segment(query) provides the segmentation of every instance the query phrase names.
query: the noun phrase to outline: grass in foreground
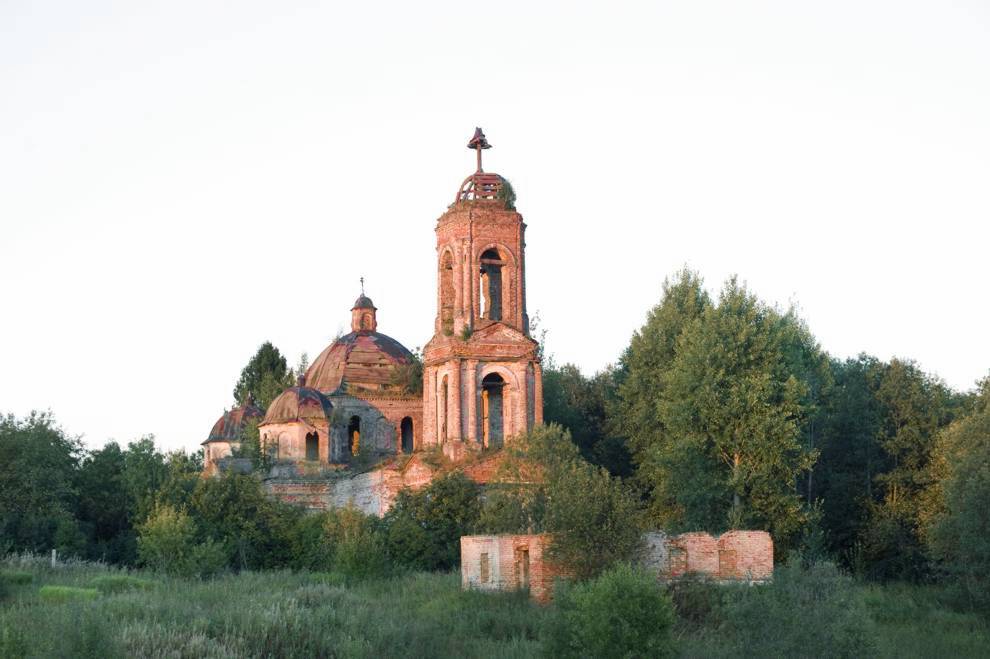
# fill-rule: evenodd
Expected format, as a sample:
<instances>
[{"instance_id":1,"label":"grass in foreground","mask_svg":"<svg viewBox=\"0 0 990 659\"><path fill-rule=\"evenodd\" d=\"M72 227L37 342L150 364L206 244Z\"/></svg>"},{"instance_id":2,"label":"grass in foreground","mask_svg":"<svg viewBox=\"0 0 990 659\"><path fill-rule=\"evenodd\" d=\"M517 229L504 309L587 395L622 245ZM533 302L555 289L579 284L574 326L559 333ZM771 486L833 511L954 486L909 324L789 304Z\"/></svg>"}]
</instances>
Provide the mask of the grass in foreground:
<instances>
[{"instance_id":1,"label":"grass in foreground","mask_svg":"<svg viewBox=\"0 0 990 659\"><path fill-rule=\"evenodd\" d=\"M51 569L45 561L15 560L0 563L0 657L447 657L536 657L546 653L544 641L556 609L535 606L522 594L488 594L461 591L459 575L421 573L353 583L336 574L285 571L232 574L206 581L168 578L142 571L126 571L101 565L77 564ZM700 585L674 594L677 608L673 650L678 656L703 657L783 656L986 657L990 641L987 621L976 614L952 611L939 589L910 586L865 586L832 574L783 568L773 586L732 588ZM836 623L842 609L850 606L862 624Z\"/></svg>"}]
</instances>

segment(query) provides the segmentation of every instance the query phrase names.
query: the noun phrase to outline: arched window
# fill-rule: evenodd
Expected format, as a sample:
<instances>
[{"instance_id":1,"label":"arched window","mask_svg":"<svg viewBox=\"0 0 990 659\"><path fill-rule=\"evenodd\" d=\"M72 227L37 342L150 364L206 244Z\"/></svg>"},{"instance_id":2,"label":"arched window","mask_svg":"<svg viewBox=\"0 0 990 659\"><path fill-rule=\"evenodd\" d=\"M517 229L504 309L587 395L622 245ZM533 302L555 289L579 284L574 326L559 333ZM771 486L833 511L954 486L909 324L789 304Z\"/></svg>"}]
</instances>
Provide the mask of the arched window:
<instances>
[{"instance_id":1,"label":"arched window","mask_svg":"<svg viewBox=\"0 0 990 659\"><path fill-rule=\"evenodd\" d=\"M445 251L441 257L440 270L440 304L441 330L448 335L453 333L455 297L454 288L453 257L450 251Z\"/></svg>"},{"instance_id":2,"label":"arched window","mask_svg":"<svg viewBox=\"0 0 990 659\"><path fill-rule=\"evenodd\" d=\"M351 417L348 427L348 435L350 443L351 455L356 456L360 449L361 420L359 416L356 415Z\"/></svg>"},{"instance_id":3,"label":"arched window","mask_svg":"<svg viewBox=\"0 0 990 659\"><path fill-rule=\"evenodd\" d=\"M372 315L369 313L364 313L361 318L361 330L373 330L373 324Z\"/></svg>"},{"instance_id":4,"label":"arched window","mask_svg":"<svg viewBox=\"0 0 990 659\"><path fill-rule=\"evenodd\" d=\"M412 418L407 416L402 419L400 425L401 449L403 453L412 453L414 449L414 430Z\"/></svg>"},{"instance_id":5,"label":"arched window","mask_svg":"<svg viewBox=\"0 0 990 659\"><path fill-rule=\"evenodd\" d=\"M319 438L317 432L312 432L307 434L305 438L306 456L306 460L311 461L319 461Z\"/></svg>"},{"instance_id":6,"label":"arched window","mask_svg":"<svg viewBox=\"0 0 990 659\"><path fill-rule=\"evenodd\" d=\"M482 379L482 426L484 446L490 448L498 448L502 446L504 438L503 417L503 391L506 381L497 373L490 373Z\"/></svg>"},{"instance_id":7,"label":"arched window","mask_svg":"<svg viewBox=\"0 0 990 659\"><path fill-rule=\"evenodd\" d=\"M481 303L481 317L498 321L502 319L502 268L505 263L496 249L492 248L481 253L480 299Z\"/></svg>"}]
</instances>

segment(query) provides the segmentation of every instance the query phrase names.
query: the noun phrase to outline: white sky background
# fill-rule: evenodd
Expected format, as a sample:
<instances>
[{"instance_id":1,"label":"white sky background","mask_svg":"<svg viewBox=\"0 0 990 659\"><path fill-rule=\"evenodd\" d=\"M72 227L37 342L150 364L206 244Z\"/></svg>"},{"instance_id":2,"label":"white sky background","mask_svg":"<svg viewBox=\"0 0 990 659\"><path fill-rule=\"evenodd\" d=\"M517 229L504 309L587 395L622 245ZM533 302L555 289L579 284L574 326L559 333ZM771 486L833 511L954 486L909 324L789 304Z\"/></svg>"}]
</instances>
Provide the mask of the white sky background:
<instances>
[{"instance_id":1,"label":"white sky background","mask_svg":"<svg viewBox=\"0 0 990 659\"><path fill-rule=\"evenodd\" d=\"M435 222L475 163L465 144L479 124L495 147L485 154L486 168L512 180L527 224L528 306L542 315L550 352L590 373L615 360L660 294L662 280L685 264L701 272L714 293L733 272L770 303L796 302L823 347L835 356L909 357L962 390L990 371L987 288L990 157L990 6L983 2L842 2L512 3L6 2L0 7L0 410L22 415L33 408L53 410L62 425L92 446L154 432L163 448L195 449L227 405L240 370L263 340L271 340L294 364L303 350L313 359L344 326L362 274L379 311L379 329L414 349L430 339L435 311Z\"/></svg>"}]
</instances>

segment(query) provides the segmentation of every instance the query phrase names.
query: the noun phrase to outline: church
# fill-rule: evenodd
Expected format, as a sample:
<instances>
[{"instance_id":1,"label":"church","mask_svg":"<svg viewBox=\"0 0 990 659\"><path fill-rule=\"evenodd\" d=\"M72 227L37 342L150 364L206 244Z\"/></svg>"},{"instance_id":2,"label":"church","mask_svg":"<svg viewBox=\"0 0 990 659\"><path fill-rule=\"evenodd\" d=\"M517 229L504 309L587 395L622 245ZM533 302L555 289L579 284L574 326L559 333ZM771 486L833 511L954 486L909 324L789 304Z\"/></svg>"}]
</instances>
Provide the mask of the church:
<instances>
[{"instance_id":1,"label":"church","mask_svg":"<svg viewBox=\"0 0 990 659\"><path fill-rule=\"evenodd\" d=\"M491 146L479 127L467 146L476 153L476 170L459 186L453 201L436 222L436 314L432 337L423 349L422 388L410 387L407 376L416 358L403 344L379 331L375 304L362 291L351 309L351 331L326 347L293 386L285 390L263 411L251 399L221 416L203 443L206 476L238 466L237 455L245 424L257 420L261 446L273 465L264 482L271 495L316 509L353 505L370 514L384 515L400 488L425 486L438 472L437 460L425 458L442 453L447 464L465 463L464 473L479 482L485 482L504 443L542 423L542 375L537 342L530 337L525 284L525 227L510 183L502 176L482 170L482 153Z\"/></svg>"}]
</instances>

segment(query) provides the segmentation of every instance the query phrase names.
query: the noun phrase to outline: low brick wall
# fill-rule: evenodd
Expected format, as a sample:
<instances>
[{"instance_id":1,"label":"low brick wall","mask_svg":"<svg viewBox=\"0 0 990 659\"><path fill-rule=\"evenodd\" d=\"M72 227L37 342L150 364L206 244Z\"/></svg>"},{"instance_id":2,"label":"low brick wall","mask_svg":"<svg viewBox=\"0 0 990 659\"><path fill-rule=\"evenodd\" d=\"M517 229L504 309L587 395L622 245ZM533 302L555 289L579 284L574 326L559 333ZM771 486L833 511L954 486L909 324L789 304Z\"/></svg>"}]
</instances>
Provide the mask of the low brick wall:
<instances>
[{"instance_id":1,"label":"low brick wall","mask_svg":"<svg viewBox=\"0 0 990 659\"><path fill-rule=\"evenodd\" d=\"M659 532L645 534L646 551L642 563L662 579L675 579L690 573L706 575L718 580L733 581L764 581L770 579L773 573L773 544L771 536L766 531L729 531L716 538L707 533L695 532L672 536Z\"/></svg>"},{"instance_id":2,"label":"low brick wall","mask_svg":"<svg viewBox=\"0 0 990 659\"><path fill-rule=\"evenodd\" d=\"M546 541L545 535L477 535L461 537L461 565L462 587L488 591L509 591L529 588L531 599L540 603L548 603L552 598L553 579L557 574L553 567L545 563L543 553Z\"/></svg>"}]
</instances>

